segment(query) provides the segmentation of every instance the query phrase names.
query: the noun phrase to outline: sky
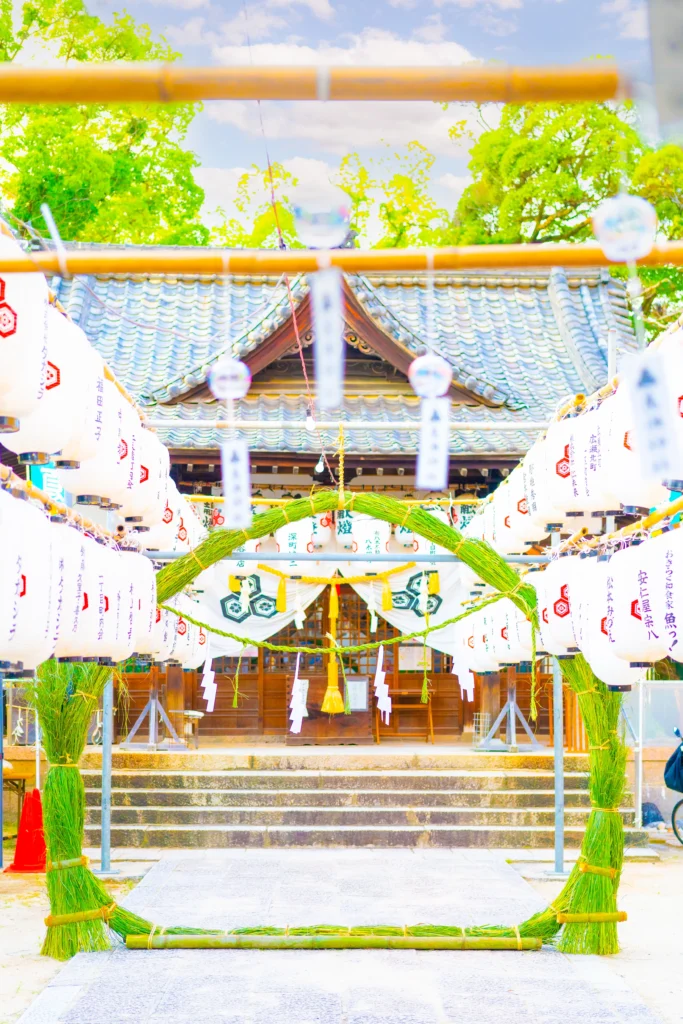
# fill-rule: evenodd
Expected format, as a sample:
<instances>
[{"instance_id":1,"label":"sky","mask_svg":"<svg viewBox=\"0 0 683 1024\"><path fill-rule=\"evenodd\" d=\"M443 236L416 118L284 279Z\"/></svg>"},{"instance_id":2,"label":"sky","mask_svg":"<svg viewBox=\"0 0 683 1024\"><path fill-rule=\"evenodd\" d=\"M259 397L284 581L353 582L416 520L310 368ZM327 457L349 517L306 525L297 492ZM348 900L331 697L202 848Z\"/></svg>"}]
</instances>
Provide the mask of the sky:
<instances>
[{"instance_id":1,"label":"sky","mask_svg":"<svg viewBox=\"0 0 683 1024\"><path fill-rule=\"evenodd\" d=\"M649 77L649 49L645 0L364 0L129 0L124 9L172 43L187 64L398 64L450 65L476 61L524 64L571 63L607 55L638 76ZM472 140L450 141L447 129L464 117L476 132L475 111L451 105L446 111L436 103L284 103L232 102L208 103L192 124L188 142L202 164L195 176L206 191L206 214L219 206L229 209L240 174L253 163L264 166L266 144L272 161L280 161L306 185L328 180L344 153L356 150L365 159L381 158L417 139L437 156L433 174L435 197L451 209L468 180L468 150ZM88 7L106 20L125 5L119 0L91 0Z\"/></svg>"}]
</instances>

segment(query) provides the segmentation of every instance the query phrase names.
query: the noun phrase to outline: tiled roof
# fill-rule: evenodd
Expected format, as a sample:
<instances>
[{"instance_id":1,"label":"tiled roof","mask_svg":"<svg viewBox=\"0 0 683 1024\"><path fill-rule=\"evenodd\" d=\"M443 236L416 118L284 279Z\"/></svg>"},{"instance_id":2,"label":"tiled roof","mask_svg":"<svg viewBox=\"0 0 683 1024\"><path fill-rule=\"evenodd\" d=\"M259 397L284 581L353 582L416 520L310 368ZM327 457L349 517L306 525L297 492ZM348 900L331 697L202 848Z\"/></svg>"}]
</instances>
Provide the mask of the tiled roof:
<instances>
[{"instance_id":1,"label":"tiled roof","mask_svg":"<svg viewBox=\"0 0 683 1024\"><path fill-rule=\"evenodd\" d=\"M418 446L419 399L401 396L375 396L371 397L350 397L345 400L344 420L367 420L368 430L345 430L344 440L346 452L362 454L379 453L416 454ZM286 425L288 421L304 422L307 412L306 396L271 396L259 395L236 403L236 416L241 420L254 419L284 425L278 430L241 431L252 451L289 451L319 453L320 444L318 432ZM520 431L466 431L452 434L451 452L456 455L487 454L519 456L528 450L538 433ZM221 440L214 430L175 426L168 430L158 428L159 435L170 448L217 448ZM163 419L216 420L216 405L188 404L156 407L152 414L156 422ZM529 420L528 413L468 406L458 407L454 414L458 420L478 422ZM373 431L372 423L398 420L406 423L407 429L398 431ZM323 443L330 448L334 447L338 433L337 429L323 432Z\"/></svg>"},{"instance_id":2,"label":"tiled roof","mask_svg":"<svg viewBox=\"0 0 683 1024\"><path fill-rule=\"evenodd\" d=\"M636 346L623 284L602 270L567 271L557 267L551 271L456 272L434 278L434 346L452 363L458 382L504 406L498 409L458 407L458 418L546 420L568 394L594 391L607 378L607 331L616 327L622 352ZM157 404L182 395L204 381L210 365L226 348L241 357L256 349L290 315L286 286L281 278L231 278L159 276L123 278L110 276L51 282L60 299L129 391L142 403L156 405L154 417L214 418L212 409L196 405L165 407ZM367 314L384 332L410 351L421 352L427 339L430 299L424 276L351 276L347 281ZM349 418L416 420L417 404L405 398L347 398L344 414ZM486 433L455 437L455 452L522 452L534 440L530 435ZM241 415L284 422L306 416L306 399L261 397L248 400ZM317 438L305 431L284 429L250 437L251 447L262 450L317 450ZM416 449L416 433L396 435L363 431L349 438L349 451L403 451ZM174 428L162 437L173 447L215 447L216 440L209 431ZM304 277L290 282L296 305L308 290Z\"/></svg>"},{"instance_id":3,"label":"tiled roof","mask_svg":"<svg viewBox=\"0 0 683 1024\"><path fill-rule=\"evenodd\" d=\"M476 378L485 378L503 395L509 408L526 410L542 417L554 410L558 402L571 393L593 391L605 383L607 375L607 333L610 326L618 328L622 350L633 348L636 340L628 313L623 285L605 272L568 273L558 267L549 272L461 273L436 278L434 292L436 348L455 366L464 367ZM429 299L423 276L419 278L354 278L349 282L368 313L388 333L414 352L424 345Z\"/></svg>"}]
</instances>

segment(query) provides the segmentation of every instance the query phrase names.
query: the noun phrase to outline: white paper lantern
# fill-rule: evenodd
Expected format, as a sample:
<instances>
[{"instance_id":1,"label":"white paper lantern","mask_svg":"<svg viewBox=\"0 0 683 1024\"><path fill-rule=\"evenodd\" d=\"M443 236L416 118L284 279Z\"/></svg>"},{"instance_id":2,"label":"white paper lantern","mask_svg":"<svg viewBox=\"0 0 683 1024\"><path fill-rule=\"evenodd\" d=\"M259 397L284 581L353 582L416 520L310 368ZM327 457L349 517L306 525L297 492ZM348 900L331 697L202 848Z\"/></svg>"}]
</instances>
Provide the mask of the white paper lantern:
<instances>
[{"instance_id":1,"label":"white paper lantern","mask_svg":"<svg viewBox=\"0 0 683 1024\"><path fill-rule=\"evenodd\" d=\"M625 388L620 387L617 392L602 403L601 410L607 421L608 439L608 453L605 477L607 485L623 505L650 508L655 507L667 501L670 491L659 482L645 479L642 475L639 456L635 448L631 403Z\"/></svg>"},{"instance_id":2,"label":"white paper lantern","mask_svg":"<svg viewBox=\"0 0 683 1024\"><path fill-rule=\"evenodd\" d=\"M613 585L608 562L593 556L583 560L581 571L574 583L572 590L574 607L573 616L578 645L596 676L611 689L630 689L642 674L641 670L632 668L615 654L609 636L609 627L613 612Z\"/></svg>"},{"instance_id":3,"label":"white paper lantern","mask_svg":"<svg viewBox=\"0 0 683 1024\"><path fill-rule=\"evenodd\" d=\"M534 527L544 530L548 523L562 523L565 517L563 507L558 507L554 499L554 492L549 485L550 472L549 468L551 448L546 438L532 445L522 464L524 480L524 488L530 522ZM554 445L551 452L556 458L556 463L565 459L564 448L560 449ZM553 465L553 473L557 472L557 465ZM566 469L561 465L560 469L563 474ZM558 449L561 457L557 458Z\"/></svg>"},{"instance_id":4,"label":"white paper lantern","mask_svg":"<svg viewBox=\"0 0 683 1024\"><path fill-rule=\"evenodd\" d=\"M141 520L141 525L151 527L162 523L168 497L170 461L168 450L151 430L141 428L137 435L138 447L138 485L130 496L128 517Z\"/></svg>"},{"instance_id":5,"label":"white paper lantern","mask_svg":"<svg viewBox=\"0 0 683 1024\"><path fill-rule=\"evenodd\" d=\"M652 611L652 592L657 583L657 574L651 545L641 545L633 544L630 548L620 551L613 555L608 565L608 577L613 580L614 614L608 631L615 655L630 663L642 665L651 664L666 656L668 649L663 637L657 634Z\"/></svg>"},{"instance_id":6,"label":"white paper lantern","mask_svg":"<svg viewBox=\"0 0 683 1024\"><path fill-rule=\"evenodd\" d=\"M164 609L157 608L151 646L153 647L152 654L155 661L163 663L169 660L176 643L177 616ZM173 599L167 603L173 603Z\"/></svg>"},{"instance_id":7,"label":"white paper lantern","mask_svg":"<svg viewBox=\"0 0 683 1024\"><path fill-rule=\"evenodd\" d=\"M307 551L311 552L326 547L330 542L332 537L333 517L331 511L313 516L310 521L311 525L311 535L310 540L307 544Z\"/></svg>"},{"instance_id":8,"label":"white paper lantern","mask_svg":"<svg viewBox=\"0 0 683 1024\"><path fill-rule=\"evenodd\" d=\"M494 501L498 499L499 491L504 509L502 527L504 537L510 537L508 544L510 551L523 551L531 543L544 539L547 535L546 524L538 525L532 521L529 510L529 504L526 494L526 480L522 465L516 467L507 479L506 483L497 488L494 494ZM514 543L516 547L510 547Z\"/></svg>"},{"instance_id":9,"label":"white paper lantern","mask_svg":"<svg viewBox=\"0 0 683 1024\"><path fill-rule=\"evenodd\" d=\"M569 646L558 640L551 625L548 607L551 594L555 592L555 585L552 574L548 577L546 571L531 569L526 576L526 582L533 586L537 595L537 608L540 634L539 651L556 656L564 656L568 654Z\"/></svg>"},{"instance_id":10,"label":"white paper lantern","mask_svg":"<svg viewBox=\"0 0 683 1024\"><path fill-rule=\"evenodd\" d=\"M102 499L110 499L113 492L120 489L122 476L119 466L120 415L121 399L115 386L110 380L103 380L102 385L102 403L99 407L100 417L96 424L94 437L96 453L94 457L82 461L78 469L62 469L59 474L61 484L65 490L76 497L85 496Z\"/></svg>"},{"instance_id":11,"label":"white paper lantern","mask_svg":"<svg viewBox=\"0 0 683 1024\"><path fill-rule=\"evenodd\" d=\"M89 345L83 351L81 381L77 405L73 422L73 430L70 437L62 446L59 458L54 462L60 469L80 468L80 464L97 457L98 451L98 439L101 429L103 411L105 373L103 360L93 347ZM75 325L69 322L72 330L80 330Z\"/></svg>"},{"instance_id":12,"label":"white paper lantern","mask_svg":"<svg viewBox=\"0 0 683 1024\"><path fill-rule=\"evenodd\" d=\"M498 671L499 663L493 651L493 623L491 613L486 609L480 609L462 621L469 623L469 630L466 634L466 643L469 654L469 668L474 672L480 673Z\"/></svg>"},{"instance_id":13,"label":"white paper lantern","mask_svg":"<svg viewBox=\"0 0 683 1024\"><path fill-rule=\"evenodd\" d=\"M581 570L581 559L577 556L562 556L550 562L544 571L544 579L541 584L544 590L544 600L541 615L543 623L543 649L552 654L557 654L577 648L572 618L571 593L572 584Z\"/></svg>"},{"instance_id":14,"label":"white paper lantern","mask_svg":"<svg viewBox=\"0 0 683 1024\"><path fill-rule=\"evenodd\" d=\"M19 418L29 415L36 409L44 393L47 352L47 321L49 298L47 282L41 273L16 274L0 274L0 416ZM23 255L22 249L14 239L0 231L0 259L14 259Z\"/></svg>"},{"instance_id":15,"label":"white paper lantern","mask_svg":"<svg viewBox=\"0 0 683 1024\"><path fill-rule=\"evenodd\" d=\"M609 415L602 406L597 409L589 411L571 421L573 425L572 438L570 449L570 460L572 487L578 504L586 511L618 511L620 507L620 499L609 487L608 465L609 461Z\"/></svg>"},{"instance_id":16,"label":"white paper lantern","mask_svg":"<svg viewBox=\"0 0 683 1024\"><path fill-rule=\"evenodd\" d=\"M20 564L19 590L14 627L8 646L9 660L16 664L21 663L26 670L34 669L53 654L58 633L61 611L63 568L57 546L52 544L49 521L43 512L28 502L23 502L19 526L13 538Z\"/></svg>"},{"instance_id":17,"label":"white paper lantern","mask_svg":"<svg viewBox=\"0 0 683 1024\"><path fill-rule=\"evenodd\" d=\"M156 619L156 580L152 562L146 557L135 552L124 551L121 555L124 578L132 580L134 589L132 627L132 653L142 656L153 653L152 646L152 636Z\"/></svg>"},{"instance_id":18,"label":"white paper lantern","mask_svg":"<svg viewBox=\"0 0 683 1024\"><path fill-rule=\"evenodd\" d=\"M59 535L59 543L64 561L64 581L62 607L59 630L54 654L56 658L77 658L81 654L80 645L80 623L85 597L85 585L86 557L89 545L93 542L73 526L54 524L51 529Z\"/></svg>"},{"instance_id":19,"label":"white paper lantern","mask_svg":"<svg viewBox=\"0 0 683 1024\"><path fill-rule=\"evenodd\" d=\"M669 656L678 661L683 662L683 530L678 527L647 541L641 546L649 548L653 563L653 577L651 589L651 604L656 633L667 646Z\"/></svg>"},{"instance_id":20,"label":"white paper lantern","mask_svg":"<svg viewBox=\"0 0 683 1024\"><path fill-rule=\"evenodd\" d=\"M357 547L354 536L354 520L355 516L353 512L346 510L339 510L336 514L336 538L338 546L343 549L355 551Z\"/></svg>"},{"instance_id":21,"label":"white paper lantern","mask_svg":"<svg viewBox=\"0 0 683 1024\"><path fill-rule=\"evenodd\" d=\"M78 425L82 427L82 397L90 382L87 376L93 365L88 358L90 347L84 334L51 304L48 309L47 355L43 395L33 412L23 417L19 431L6 435L4 445L17 454L49 456L60 452L70 439Z\"/></svg>"},{"instance_id":22,"label":"white paper lantern","mask_svg":"<svg viewBox=\"0 0 683 1024\"><path fill-rule=\"evenodd\" d=\"M15 627L18 609L19 595L22 589L22 561L19 541L23 536L22 517L26 502L14 497L7 491L0 489L0 662L9 663L11 659L10 643Z\"/></svg>"},{"instance_id":23,"label":"white paper lantern","mask_svg":"<svg viewBox=\"0 0 683 1024\"><path fill-rule=\"evenodd\" d=\"M353 536L357 552L371 558L375 555L386 553L391 534L391 524L368 515L354 513L353 524Z\"/></svg>"}]
</instances>

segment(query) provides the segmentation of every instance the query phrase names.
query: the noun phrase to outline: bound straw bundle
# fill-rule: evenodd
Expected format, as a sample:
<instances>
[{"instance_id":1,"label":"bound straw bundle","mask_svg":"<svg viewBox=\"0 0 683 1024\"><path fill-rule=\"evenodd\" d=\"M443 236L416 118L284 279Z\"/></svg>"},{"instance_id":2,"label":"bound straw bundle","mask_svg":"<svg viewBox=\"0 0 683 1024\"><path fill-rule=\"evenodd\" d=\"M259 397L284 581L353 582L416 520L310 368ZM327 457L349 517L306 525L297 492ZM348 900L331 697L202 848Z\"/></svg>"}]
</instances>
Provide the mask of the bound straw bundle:
<instances>
[{"instance_id":1,"label":"bound straw bundle","mask_svg":"<svg viewBox=\"0 0 683 1024\"><path fill-rule=\"evenodd\" d=\"M46 920L48 930L41 952L60 960L68 959L80 951L94 951L108 949L110 944L106 926L124 938L129 935L148 935L152 928L151 923L117 905L102 883L90 871L82 854L85 805L84 786L78 763L85 746L89 722L112 672L112 668L91 664L63 664L50 660L39 666L37 681L27 687L27 698L38 714L49 766L43 792L43 812L48 864L47 883L51 912Z\"/></svg>"}]
</instances>

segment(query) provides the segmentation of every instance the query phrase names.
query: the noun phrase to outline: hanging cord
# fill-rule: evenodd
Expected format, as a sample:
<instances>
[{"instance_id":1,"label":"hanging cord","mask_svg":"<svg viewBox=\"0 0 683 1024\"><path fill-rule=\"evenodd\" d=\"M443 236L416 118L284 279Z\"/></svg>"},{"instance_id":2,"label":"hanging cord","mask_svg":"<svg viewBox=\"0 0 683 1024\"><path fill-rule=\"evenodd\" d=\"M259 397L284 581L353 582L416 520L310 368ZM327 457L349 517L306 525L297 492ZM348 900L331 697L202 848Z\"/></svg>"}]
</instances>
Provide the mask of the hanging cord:
<instances>
[{"instance_id":1,"label":"hanging cord","mask_svg":"<svg viewBox=\"0 0 683 1024\"><path fill-rule=\"evenodd\" d=\"M259 98L257 104L261 134L265 152L270 189L270 200L275 222L279 249L286 249L287 247L281 228L276 200L274 179L267 137L264 124L261 103ZM284 279L287 291L294 332L306 388L309 410L312 416L314 407L314 399L307 372L297 319L297 313L292 294L289 277L286 273ZM320 444L322 457L331 479L333 486L336 486L336 479L326 454L321 433L316 424L315 428ZM247 0L243 0L243 11L245 23L245 33L248 49L250 62L253 66L253 57L249 29L249 23L247 7Z\"/></svg>"}]
</instances>

